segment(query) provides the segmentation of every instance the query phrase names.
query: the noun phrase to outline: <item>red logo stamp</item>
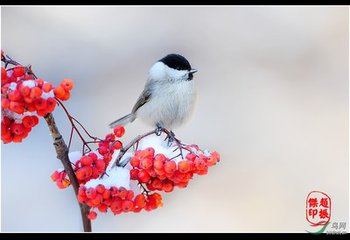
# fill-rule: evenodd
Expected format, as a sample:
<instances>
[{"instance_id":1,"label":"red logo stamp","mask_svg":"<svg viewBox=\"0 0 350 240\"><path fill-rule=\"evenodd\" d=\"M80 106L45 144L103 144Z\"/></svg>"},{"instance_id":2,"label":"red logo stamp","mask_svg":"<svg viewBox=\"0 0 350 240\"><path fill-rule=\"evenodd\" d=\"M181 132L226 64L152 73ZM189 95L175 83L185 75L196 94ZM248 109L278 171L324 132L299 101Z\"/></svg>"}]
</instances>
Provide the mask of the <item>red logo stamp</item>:
<instances>
[{"instance_id":1,"label":"red logo stamp","mask_svg":"<svg viewBox=\"0 0 350 240\"><path fill-rule=\"evenodd\" d=\"M312 225L310 226L321 226L325 225L330 221L331 215L331 198L326 194L320 191L313 191L308 194L308 195L306 199L306 217L307 221Z\"/></svg>"}]
</instances>

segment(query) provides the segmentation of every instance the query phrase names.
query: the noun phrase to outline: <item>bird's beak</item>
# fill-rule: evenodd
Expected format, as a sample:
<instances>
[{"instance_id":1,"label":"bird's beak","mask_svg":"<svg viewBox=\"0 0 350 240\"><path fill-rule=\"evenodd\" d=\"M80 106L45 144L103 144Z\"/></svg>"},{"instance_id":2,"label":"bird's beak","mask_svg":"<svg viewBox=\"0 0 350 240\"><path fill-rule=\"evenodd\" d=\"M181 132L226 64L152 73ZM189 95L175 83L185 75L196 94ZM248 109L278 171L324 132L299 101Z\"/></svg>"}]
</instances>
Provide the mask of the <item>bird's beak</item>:
<instances>
[{"instance_id":1,"label":"bird's beak","mask_svg":"<svg viewBox=\"0 0 350 240\"><path fill-rule=\"evenodd\" d=\"M193 69L192 68L189 72L189 73L193 73L192 74L197 72L199 70Z\"/></svg>"}]
</instances>

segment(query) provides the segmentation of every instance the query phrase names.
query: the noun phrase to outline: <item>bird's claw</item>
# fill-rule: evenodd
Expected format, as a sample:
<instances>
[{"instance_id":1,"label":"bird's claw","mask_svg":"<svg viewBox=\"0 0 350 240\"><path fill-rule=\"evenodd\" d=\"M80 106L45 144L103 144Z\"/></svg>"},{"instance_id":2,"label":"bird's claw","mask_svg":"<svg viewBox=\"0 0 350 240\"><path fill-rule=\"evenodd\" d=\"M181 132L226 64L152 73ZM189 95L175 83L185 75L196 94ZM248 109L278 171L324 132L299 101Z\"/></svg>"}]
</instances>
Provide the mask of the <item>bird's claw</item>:
<instances>
[{"instance_id":1,"label":"bird's claw","mask_svg":"<svg viewBox=\"0 0 350 240\"><path fill-rule=\"evenodd\" d=\"M168 140L168 144L167 142L168 147L172 146L173 142L176 141L175 135L174 132L170 131L170 134L168 134L164 141Z\"/></svg>"},{"instance_id":2,"label":"bird's claw","mask_svg":"<svg viewBox=\"0 0 350 240\"><path fill-rule=\"evenodd\" d=\"M155 134L158 136L160 136L163 130L163 129L158 123L156 127Z\"/></svg>"}]
</instances>

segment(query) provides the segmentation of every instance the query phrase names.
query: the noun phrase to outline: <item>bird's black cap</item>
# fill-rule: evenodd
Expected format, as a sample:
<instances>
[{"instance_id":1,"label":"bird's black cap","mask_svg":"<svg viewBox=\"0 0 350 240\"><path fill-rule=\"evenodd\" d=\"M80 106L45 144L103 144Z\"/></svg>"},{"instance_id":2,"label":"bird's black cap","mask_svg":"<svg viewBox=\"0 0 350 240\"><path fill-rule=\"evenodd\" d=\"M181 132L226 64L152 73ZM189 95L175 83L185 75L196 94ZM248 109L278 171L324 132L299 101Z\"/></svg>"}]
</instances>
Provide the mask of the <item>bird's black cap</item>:
<instances>
[{"instance_id":1,"label":"bird's black cap","mask_svg":"<svg viewBox=\"0 0 350 240\"><path fill-rule=\"evenodd\" d=\"M182 56L178 54L170 54L168 55L158 61L162 62L169 67L178 70L191 70L191 66L187 59Z\"/></svg>"}]
</instances>

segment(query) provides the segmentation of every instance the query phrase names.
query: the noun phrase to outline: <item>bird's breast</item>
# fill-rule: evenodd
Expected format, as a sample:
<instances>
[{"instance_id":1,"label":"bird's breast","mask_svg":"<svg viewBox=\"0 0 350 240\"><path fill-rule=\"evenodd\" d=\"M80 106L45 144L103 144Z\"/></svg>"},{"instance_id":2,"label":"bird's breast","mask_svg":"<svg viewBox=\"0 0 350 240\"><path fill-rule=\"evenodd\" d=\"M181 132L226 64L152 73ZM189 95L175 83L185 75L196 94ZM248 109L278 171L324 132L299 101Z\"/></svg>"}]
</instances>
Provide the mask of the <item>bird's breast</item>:
<instances>
[{"instance_id":1,"label":"bird's breast","mask_svg":"<svg viewBox=\"0 0 350 240\"><path fill-rule=\"evenodd\" d=\"M152 93L152 96L149 102L139 109L138 114L139 116L148 122L155 125L155 124L160 123L166 128L171 129L180 125L186 120L192 111L196 95L194 88L193 81L183 81L179 82L171 82L163 84L157 86Z\"/></svg>"}]
</instances>

